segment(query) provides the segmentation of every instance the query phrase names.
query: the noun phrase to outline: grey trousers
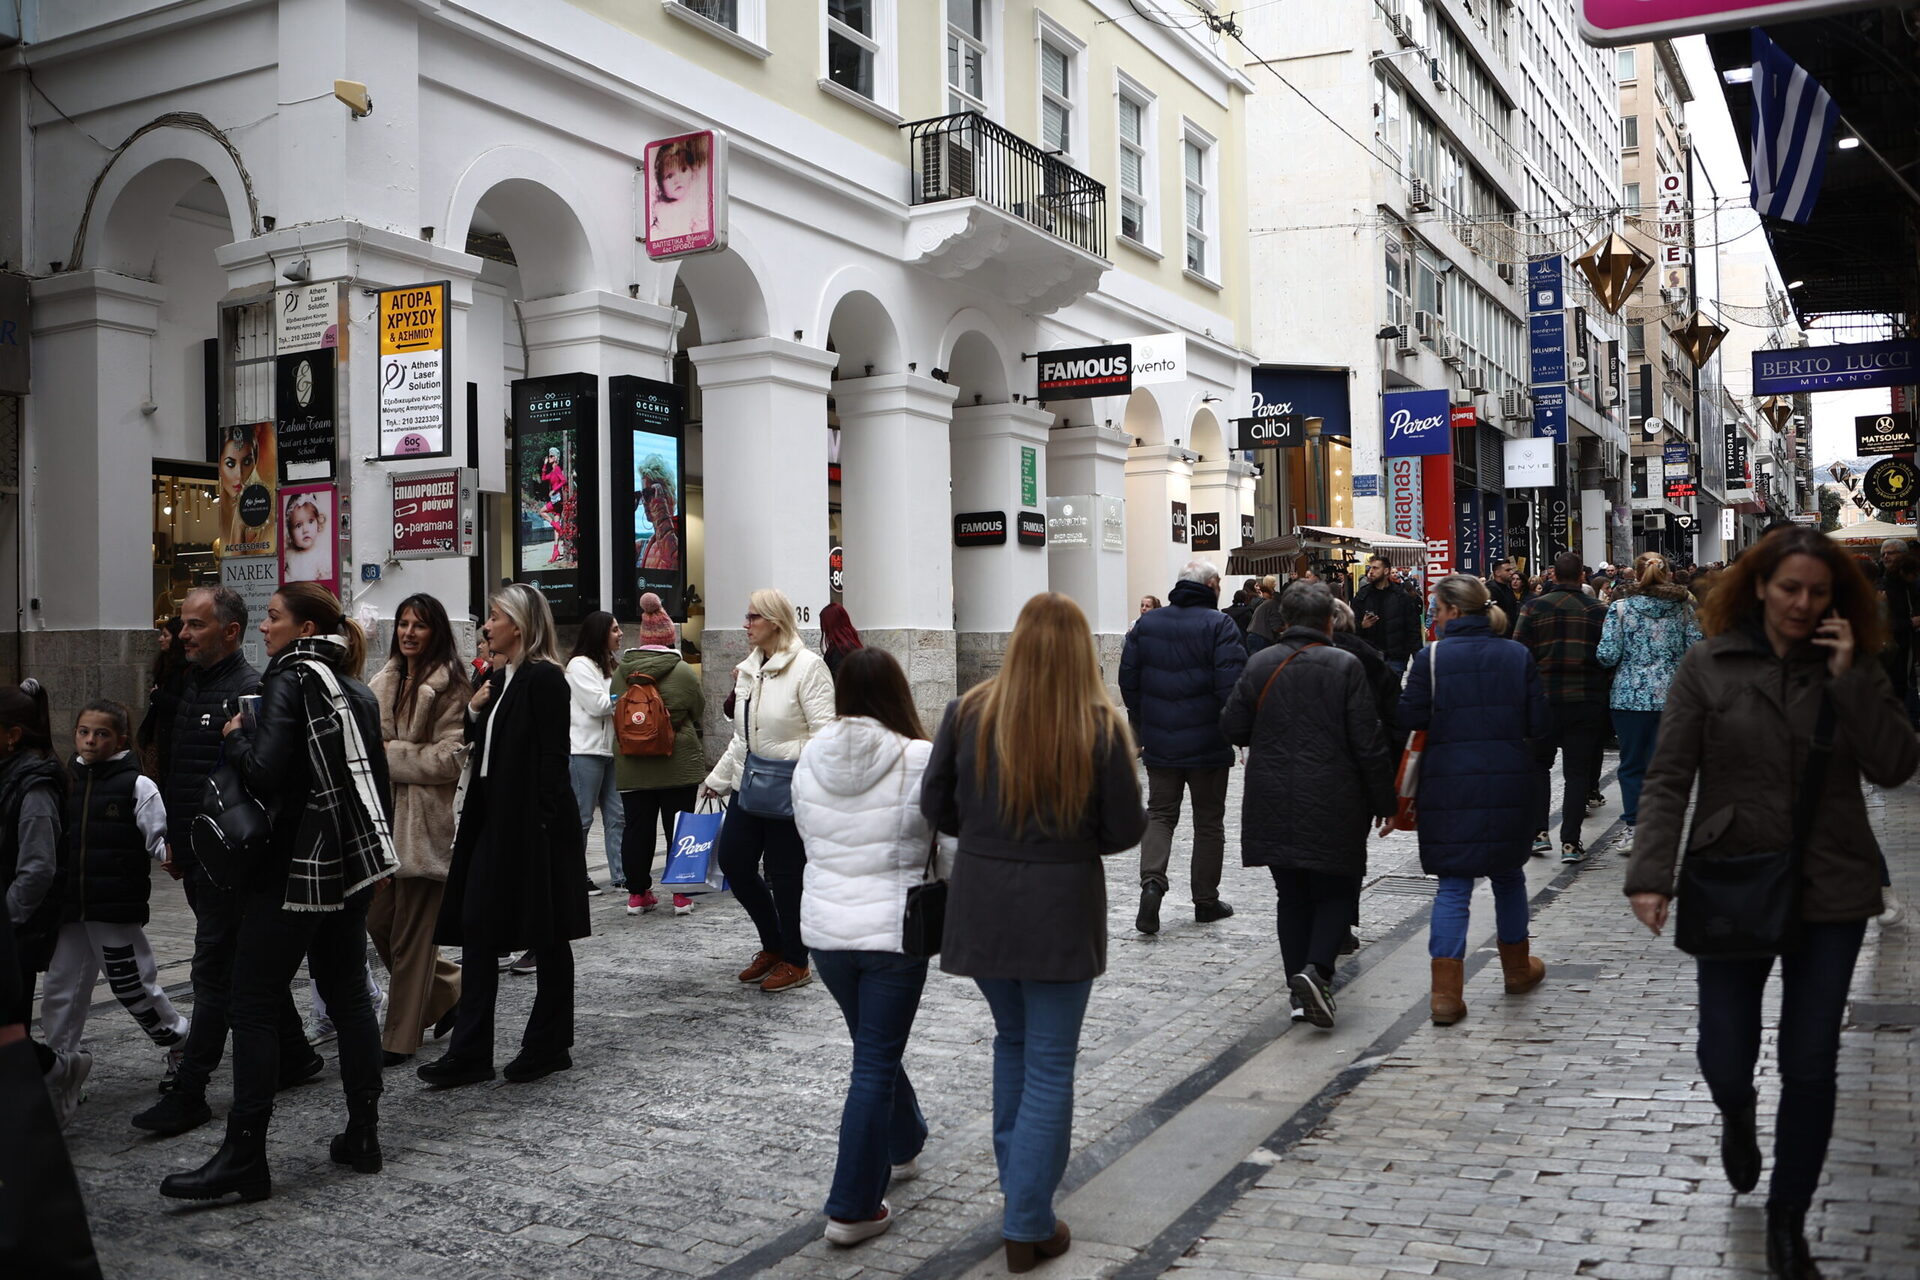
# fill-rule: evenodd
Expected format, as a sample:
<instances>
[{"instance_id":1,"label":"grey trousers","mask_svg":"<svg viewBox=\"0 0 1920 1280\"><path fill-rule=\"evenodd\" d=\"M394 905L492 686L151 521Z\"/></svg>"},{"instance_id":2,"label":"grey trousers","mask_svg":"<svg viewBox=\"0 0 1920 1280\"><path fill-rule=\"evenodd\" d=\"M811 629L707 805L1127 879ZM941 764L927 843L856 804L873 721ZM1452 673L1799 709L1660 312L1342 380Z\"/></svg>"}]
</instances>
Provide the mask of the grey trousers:
<instances>
[{"instance_id":1,"label":"grey trousers","mask_svg":"<svg viewBox=\"0 0 1920 1280\"><path fill-rule=\"evenodd\" d=\"M1152 884L1168 889L1168 869L1174 832L1179 823L1184 792L1192 792L1194 834L1191 873L1192 897L1196 905L1217 902L1225 849L1225 802L1230 768L1164 768L1148 766L1148 824L1140 846L1140 876L1142 887Z\"/></svg>"}]
</instances>

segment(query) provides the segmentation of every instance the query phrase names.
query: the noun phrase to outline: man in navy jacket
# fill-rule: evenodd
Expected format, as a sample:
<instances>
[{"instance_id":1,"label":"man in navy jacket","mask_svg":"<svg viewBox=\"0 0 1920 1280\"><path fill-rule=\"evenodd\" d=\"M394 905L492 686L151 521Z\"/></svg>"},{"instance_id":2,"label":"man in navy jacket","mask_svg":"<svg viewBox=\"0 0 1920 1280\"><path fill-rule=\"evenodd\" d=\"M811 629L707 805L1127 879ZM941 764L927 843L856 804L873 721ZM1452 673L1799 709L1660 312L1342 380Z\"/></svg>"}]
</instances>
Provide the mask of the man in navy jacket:
<instances>
[{"instance_id":1,"label":"man in navy jacket","mask_svg":"<svg viewBox=\"0 0 1920 1280\"><path fill-rule=\"evenodd\" d=\"M1191 792L1194 812L1194 847L1191 880L1196 921L1204 924L1230 917L1233 908L1218 897L1225 845L1225 798L1234 752L1219 728L1220 714L1246 664L1246 648L1237 626L1217 608L1221 572L1207 560L1197 559L1186 564L1164 607L1140 616L1126 638L1119 674L1119 688L1140 744L1148 776L1148 826L1140 846L1142 897L1135 927L1148 935L1158 931L1160 903L1168 889L1167 871L1184 792Z\"/></svg>"}]
</instances>

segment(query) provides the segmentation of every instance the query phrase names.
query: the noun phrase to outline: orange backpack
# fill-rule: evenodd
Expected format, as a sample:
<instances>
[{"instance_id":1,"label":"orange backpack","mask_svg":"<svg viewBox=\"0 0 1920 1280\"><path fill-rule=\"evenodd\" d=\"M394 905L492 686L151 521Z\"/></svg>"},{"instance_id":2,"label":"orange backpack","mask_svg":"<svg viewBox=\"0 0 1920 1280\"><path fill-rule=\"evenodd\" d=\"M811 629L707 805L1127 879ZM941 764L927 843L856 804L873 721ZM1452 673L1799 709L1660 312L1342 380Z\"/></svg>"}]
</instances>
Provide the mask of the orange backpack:
<instances>
[{"instance_id":1,"label":"orange backpack","mask_svg":"<svg viewBox=\"0 0 1920 1280\"><path fill-rule=\"evenodd\" d=\"M671 756L674 750L675 732L670 714L653 677L637 673L631 677L632 682L617 704L614 719L619 750L623 756L650 757Z\"/></svg>"}]
</instances>

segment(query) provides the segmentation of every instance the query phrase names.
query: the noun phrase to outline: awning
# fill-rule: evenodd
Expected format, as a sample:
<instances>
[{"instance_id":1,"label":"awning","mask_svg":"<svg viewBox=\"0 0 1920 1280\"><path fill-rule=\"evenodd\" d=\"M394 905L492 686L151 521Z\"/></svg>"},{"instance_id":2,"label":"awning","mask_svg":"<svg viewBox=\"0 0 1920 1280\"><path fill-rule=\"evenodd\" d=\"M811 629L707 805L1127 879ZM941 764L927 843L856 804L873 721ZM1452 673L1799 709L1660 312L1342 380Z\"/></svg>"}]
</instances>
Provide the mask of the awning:
<instances>
[{"instance_id":1,"label":"awning","mask_svg":"<svg viewBox=\"0 0 1920 1280\"><path fill-rule=\"evenodd\" d=\"M1877 548L1884 541L1896 539L1905 541L1920 537L1920 528L1907 524L1896 524L1875 520L1871 520L1829 531L1828 536L1845 545Z\"/></svg>"},{"instance_id":2,"label":"awning","mask_svg":"<svg viewBox=\"0 0 1920 1280\"><path fill-rule=\"evenodd\" d=\"M1229 552L1227 574L1232 575L1264 576L1289 571L1302 549L1302 540L1296 535L1285 535L1244 545Z\"/></svg>"},{"instance_id":3,"label":"awning","mask_svg":"<svg viewBox=\"0 0 1920 1280\"><path fill-rule=\"evenodd\" d=\"M1355 549L1352 544L1358 544L1370 552L1382 555L1395 567L1419 567L1426 562L1426 546L1422 541L1365 529L1331 526L1301 526L1307 545L1341 549Z\"/></svg>"}]
</instances>

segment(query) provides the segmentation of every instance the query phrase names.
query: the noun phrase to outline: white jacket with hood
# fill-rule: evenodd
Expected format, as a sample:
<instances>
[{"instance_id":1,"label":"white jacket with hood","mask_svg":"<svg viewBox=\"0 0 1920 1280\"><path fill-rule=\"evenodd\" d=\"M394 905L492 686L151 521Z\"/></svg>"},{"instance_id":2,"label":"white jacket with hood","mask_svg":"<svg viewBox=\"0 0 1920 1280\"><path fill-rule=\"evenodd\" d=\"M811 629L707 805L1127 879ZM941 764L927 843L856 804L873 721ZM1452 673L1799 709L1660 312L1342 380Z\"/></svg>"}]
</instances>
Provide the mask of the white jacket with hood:
<instances>
[{"instance_id":1,"label":"white jacket with hood","mask_svg":"<svg viewBox=\"0 0 1920 1280\"><path fill-rule=\"evenodd\" d=\"M810 949L901 952L905 903L909 889L926 880L933 829L920 810L920 796L931 743L901 736L867 716L836 719L808 742L796 768L792 786L794 817L807 854L800 921L803 940ZM954 841L941 839L940 874L950 868Z\"/></svg>"},{"instance_id":2,"label":"white jacket with hood","mask_svg":"<svg viewBox=\"0 0 1920 1280\"><path fill-rule=\"evenodd\" d=\"M834 719L835 693L833 679L823 659L796 639L788 647L767 658L756 647L735 669L733 732L725 751L705 779L704 785L725 796L738 788L748 751L770 760L797 760L809 739Z\"/></svg>"}]
</instances>

